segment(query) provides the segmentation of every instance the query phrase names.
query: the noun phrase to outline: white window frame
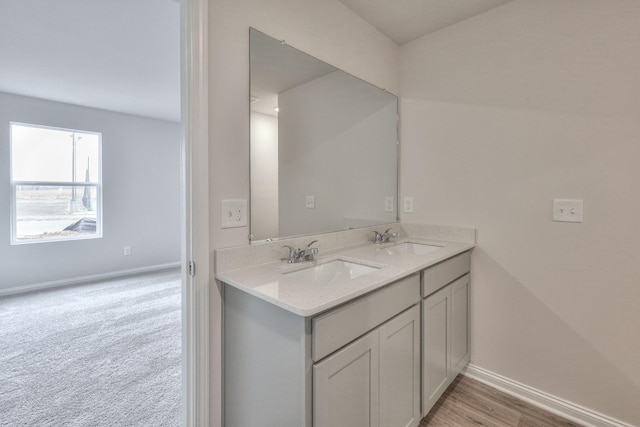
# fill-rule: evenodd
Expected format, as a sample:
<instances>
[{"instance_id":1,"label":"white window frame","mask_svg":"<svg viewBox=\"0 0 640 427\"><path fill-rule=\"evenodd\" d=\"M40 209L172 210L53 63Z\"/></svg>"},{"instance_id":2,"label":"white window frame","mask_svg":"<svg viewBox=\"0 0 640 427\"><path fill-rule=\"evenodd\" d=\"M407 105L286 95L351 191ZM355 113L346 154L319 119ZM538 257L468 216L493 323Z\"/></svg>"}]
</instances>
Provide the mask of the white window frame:
<instances>
[{"instance_id":1,"label":"white window frame","mask_svg":"<svg viewBox=\"0 0 640 427\"><path fill-rule=\"evenodd\" d=\"M10 151L9 155L10 171L10 210L11 232L11 245L36 244L55 242L103 238L102 203L102 133L94 131L89 131L35 124L12 121L9 123L10 133ZM13 180L13 125L62 131L73 133L80 133L97 135L98 139L98 182L83 182L59 181L55 182L49 181L31 181ZM39 185L43 186L66 187L96 187L96 234L32 239L17 239L17 213L16 192L18 186L37 186Z\"/></svg>"}]
</instances>

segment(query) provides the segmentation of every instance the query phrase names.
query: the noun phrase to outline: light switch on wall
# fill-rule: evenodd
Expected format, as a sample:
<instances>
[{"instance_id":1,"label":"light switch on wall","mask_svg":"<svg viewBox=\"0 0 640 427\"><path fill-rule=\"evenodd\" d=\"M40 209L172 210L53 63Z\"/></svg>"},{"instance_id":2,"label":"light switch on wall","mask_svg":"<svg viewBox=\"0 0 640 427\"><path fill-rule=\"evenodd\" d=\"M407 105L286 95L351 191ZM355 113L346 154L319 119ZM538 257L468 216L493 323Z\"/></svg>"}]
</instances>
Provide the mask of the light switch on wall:
<instances>
[{"instance_id":1,"label":"light switch on wall","mask_svg":"<svg viewBox=\"0 0 640 427\"><path fill-rule=\"evenodd\" d=\"M222 200L221 205L221 228L231 228L247 226L247 201L243 199L237 200Z\"/></svg>"},{"instance_id":2,"label":"light switch on wall","mask_svg":"<svg viewBox=\"0 0 640 427\"><path fill-rule=\"evenodd\" d=\"M566 222L583 222L583 200L563 199L554 199L553 204L553 221Z\"/></svg>"}]
</instances>

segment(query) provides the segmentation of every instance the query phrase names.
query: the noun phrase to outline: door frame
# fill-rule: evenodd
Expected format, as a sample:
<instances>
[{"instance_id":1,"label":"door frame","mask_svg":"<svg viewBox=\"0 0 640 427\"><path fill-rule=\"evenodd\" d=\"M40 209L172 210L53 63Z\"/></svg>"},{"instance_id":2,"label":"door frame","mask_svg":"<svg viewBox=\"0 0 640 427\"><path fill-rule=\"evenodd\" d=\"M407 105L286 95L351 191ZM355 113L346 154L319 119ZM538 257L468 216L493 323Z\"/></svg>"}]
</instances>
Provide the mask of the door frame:
<instances>
[{"instance_id":1,"label":"door frame","mask_svg":"<svg viewBox=\"0 0 640 427\"><path fill-rule=\"evenodd\" d=\"M181 79L182 143L182 243L181 248L182 270L182 396L182 423L183 427L209 426L209 408L209 272L209 187L208 164L208 29L208 0L181 0Z\"/></svg>"}]
</instances>

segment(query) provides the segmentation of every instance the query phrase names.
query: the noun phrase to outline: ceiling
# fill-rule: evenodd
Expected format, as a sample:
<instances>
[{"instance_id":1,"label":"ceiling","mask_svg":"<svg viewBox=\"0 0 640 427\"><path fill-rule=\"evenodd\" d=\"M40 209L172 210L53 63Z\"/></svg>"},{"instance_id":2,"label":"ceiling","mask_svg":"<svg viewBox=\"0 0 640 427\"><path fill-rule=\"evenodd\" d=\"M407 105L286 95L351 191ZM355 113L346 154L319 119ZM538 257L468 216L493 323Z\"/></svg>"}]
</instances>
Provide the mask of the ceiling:
<instances>
[{"instance_id":1,"label":"ceiling","mask_svg":"<svg viewBox=\"0 0 640 427\"><path fill-rule=\"evenodd\" d=\"M0 18L0 91L161 119L176 121L180 120L180 25L179 3L174 0L3 0Z\"/></svg>"},{"instance_id":2,"label":"ceiling","mask_svg":"<svg viewBox=\"0 0 640 427\"><path fill-rule=\"evenodd\" d=\"M2 0L2 11L0 17L0 91L160 119L180 121L180 59L179 0ZM511 0L339 0L344 4L380 30L397 43L401 44L506 3Z\"/></svg>"},{"instance_id":3,"label":"ceiling","mask_svg":"<svg viewBox=\"0 0 640 427\"><path fill-rule=\"evenodd\" d=\"M344 4L395 42L400 45L474 16L513 0L339 0Z\"/></svg>"}]
</instances>

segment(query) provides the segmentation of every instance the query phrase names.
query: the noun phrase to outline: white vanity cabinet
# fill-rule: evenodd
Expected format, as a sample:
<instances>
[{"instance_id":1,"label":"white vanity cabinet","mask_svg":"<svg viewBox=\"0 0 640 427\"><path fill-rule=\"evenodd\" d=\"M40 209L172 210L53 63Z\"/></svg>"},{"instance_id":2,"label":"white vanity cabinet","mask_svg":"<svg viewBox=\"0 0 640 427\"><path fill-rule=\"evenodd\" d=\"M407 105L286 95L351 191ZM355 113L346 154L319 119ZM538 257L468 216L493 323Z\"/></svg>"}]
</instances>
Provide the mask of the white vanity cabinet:
<instances>
[{"instance_id":1,"label":"white vanity cabinet","mask_svg":"<svg viewBox=\"0 0 640 427\"><path fill-rule=\"evenodd\" d=\"M280 427L358 427L411 427L419 425L420 417L420 276L416 273L353 301L311 318L298 316L229 286L225 286L224 327L224 402L226 427L257 425Z\"/></svg>"},{"instance_id":2,"label":"white vanity cabinet","mask_svg":"<svg viewBox=\"0 0 640 427\"><path fill-rule=\"evenodd\" d=\"M422 319L422 416L426 415L446 389L469 361L469 288L470 252L466 252L423 271L422 280Z\"/></svg>"},{"instance_id":3,"label":"white vanity cabinet","mask_svg":"<svg viewBox=\"0 0 640 427\"><path fill-rule=\"evenodd\" d=\"M223 328L224 426L229 427L263 426L270 427L416 427L469 360L469 285L470 253L468 246L464 252L457 251L448 258L420 266L415 255L399 256L398 260L406 263L407 275L373 291L324 310L298 313L252 294L257 288L251 288L246 292L233 285L224 285ZM289 294L278 295L281 300L305 295L303 289L291 286ZM270 296L279 290L268 282L261 285ZM301 307L305 302L304 298L299 298ZM237 273L240 278L248 273Z\"/></svg>"},{"instance_id":4,"label":"white vanity cabinet","mask_svg":"<svg viewBox=\"0 0 640 427\"><path fill-rule=\"evenodd\" d=\"M420 305L419 304L381 326L380 331L380 427L407 427L418 426L421 419L420 403L420 377L421 361L420 338Z\"/></svg>"},{"instance_id":5,"label":"white vanity cabinet","mask_svg":"<svg viewBox=\"0 0 640 427\"><path fill-rule=\"evenodd\" d=\"M420 309L418 304L406 311L318 363L313 367L314 397L314 427L350 427L354 426L407 427L417 426L420 421L420 331Z\"/></svg>"},{"instance_id":6,"label":"white vanity cabinet","mask_svg":"<svg viewBox=\"0 0 640 427\"><path fill-rule=\"evenodd\" d=\"M313 371L314 413L314 420L313 425L317 427L360 426L379 426L380 365L379 340L379 331L377 330L368 334L314 366Z\"/></svg>"}]
</instances>

